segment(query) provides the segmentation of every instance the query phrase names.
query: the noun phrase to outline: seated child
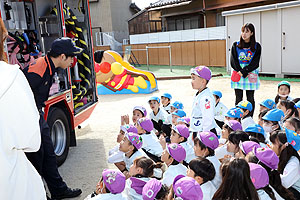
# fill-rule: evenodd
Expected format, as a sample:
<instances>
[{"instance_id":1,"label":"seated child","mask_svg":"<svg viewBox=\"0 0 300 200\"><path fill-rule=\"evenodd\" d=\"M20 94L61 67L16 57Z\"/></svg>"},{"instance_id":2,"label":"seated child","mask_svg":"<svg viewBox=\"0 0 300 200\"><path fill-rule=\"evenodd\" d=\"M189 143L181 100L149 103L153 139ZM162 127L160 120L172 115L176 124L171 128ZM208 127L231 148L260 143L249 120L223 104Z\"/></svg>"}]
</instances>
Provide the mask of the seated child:
<instances>
[{"instance_id":1,"label":"seated child","mask_svg":"<svg viewBox=\"0 0 300 200\"><path fill-rule=\"evenodd\" d=\"M225 120L237 120L235 121L241 122L241 117L242 119L243 114L240 108L232 108L230 109L229 109L225 115Z\"/></svg>"},{"instance_id":2,"label":"seated child","mask_svg":"<svg viewBox=\"0 0 300 200\"><path fill-rule=\"evenodd\" d=\"M177 120L180 118L186 117L186 113L181 109L177 109L177 110L171 113L172 117L172 123L170 123L174 126L178 125L177 124Z\"/></svg>"},{"instance_id":3,"label":"seated child","mask_svg":"<svg viewBox=\"0 0 300 200\"><path fill-rule=\"evenodd\" d=\"M202 200L203 198L203 194L202 190L200 186L196 181L196 180L190 177L186 177L182 175L179 175L174 179L173 184L174 199L191 200Z\"/></svg>"},{"instance_id":4,"label":"seated child","mask_svg":"<svg viewBox=\"0 0 300 200\"><path fill-rule=\"evenodd\" d=\"M114 148L109 151L108 163L115 163L115 165L118 165L118 163L123 161L124 152L122 152L119 150L120 144L119 144L123 139L126 133L131 132L138 134L136 133L138 132L136 127L132 125L124 125L120 127L120 131L117 137L117 143L118 143Z\"/></svg>"},{"instance_id":5,"label":"seated child","mask_svg":"<svg viewBox=\"0 0 300 200\"><path fill-rule=\"evenodd\" d=\"M238 158L245 158L249 152L253 151L255 148L259 148L261 147L257 142L251 141L243 141L245 142L240 142L239 147L239 151L240 152L236 153L235 157Z\"/></svg>"},{"instance_id":6,"label":"seated child","mask_svg":"<svg viewBox=\"0 0 300 200\"><path fill-rule=\"evenodd\" d=\"M231 132L228 138L228 140L227 151L233 153L236 157L236 155L240 150L240 142L249 141L249 136L243 131L238 130L240 131L235 131Z\"/></svg>"},{"instance_id":7,"label":"seated child","mask_svg":"<svg viewBox=\"0 0 300 200\"><path fill-rule=\"evenodd\" d=\"M137 157L133 162L133 163L130 168L129 172L130 178L126 180L126 184L125 189L123 193L127 198L128 199L133 199L137 200L138 199L142 200L142 191L144 186L150 179L153 175L154 173L154 169L162 167L161 163L159 163L155 164L150 158L144 157Z\"/></svg>"},{"instance_id":8,"label":"seated child","mask_svg":"<svg viewBox=\"0 0 300 200\"><path fill-rule=\"evenodd\" d=\"M138 157L142 156L146 156L146 155L141 149L141 148L143 144L142 137L135 133L129 132L130 133L126 133L124 138L123 139L120 143L119 151L124 152L124 154L122 164L126 167L121 168L120 169L118 165L119 170L123 172L126 177L129 177L129 173L128 172L130 168L130 167L133 163L134 160Z\"/></svg>"},{"instance_id":9,"label":"seated child","mask_svg":"<svg viewBox=\"0 0 300 200\"><path fill-rule=\"evenodd\" d=\"M199 157L192 160L191 161L188 166L187 175L189 177L194 178L201 187L201 188L203 192L203 199L207 200L212 198L217 189L214 186L211 181L214 179L216 173L213 165L208 159Z\"/></svg>"},{"instance_id":10,"label":"seated child","mask_svg":"<svg viewBox=\"0 0 300 200\"><path fill-rule=\"evenodd\" d=\"M284 123L284 127L295 132L299 135L300 135L300 122L299 118L296 118L295 117L287 119Z\"/></svg>"},{"instance_id":11,"label":"seated child","mask_svg":"<svg viewBox=\"0 0 300 200\"><path fill-rule=\"evenodd\" d=\"M221 97L222 99L222 93L219 91L213 90L212 93L215 99L216 104L215 105L215 110L214 117L215 115L215 120L219 128L222 128L223 124L224 126L225 114L228 110L228 108L221 102L220 101Z\"/></svg>"},{"instance_id":12,"label":"seated child","mask_svg":"<svg viewBox=\"0 0 300 200\"><path fill-rule=\"evenodd\" d=\"M180 125L184 125L188 127L189 129L190 125L190 118L188 117L181 117L183 118L178 118L177 120L177 124Z\"/></svg>"},{"instance_id":13,"label":"seated child","mask_svg":"<svg viewBox=\"0 0 300 200\"><path fill-rule=\"evenodd\" d=\"M270 99L267 99L263 101L260 103L260 108L259 112L261 112L268 109L270 110L275 108L276 106L275 102L274 101Z\"/></svg>"},{"instance_id":14,"label":"seated child","mask_svg":"<svg viewBox=\"0 0 300 200\"><path fill-rule=\"evenodd\" d=\"M137 124L136 123L139 118L145 117L147 116L147 112L145 108L142 106L136 106L133 108L133 112L132 119L133 124ZM121 117L121 125L129 124L129 115L124 115L122 116Z\"/></svg>"},{"instance_id":15,"label":"seated child","mask_svg":"<svg viewBox=\"0 0 300 200\"><path fill-rule=\"evenodd\" d=\"M163 93L165 94L161 95L161 100L163 107L162 107L169 115L170 113L171 107L171 103L172 95L168 93Z\"/></svg>"},{"instance_id":16,"label":"seated child","mask_svg":"<svg viewBox=\"0 0 300 200\"><path fill-rule=\"evenodd\" d=\"M288 100L292 101L293 99L290 95L289 97L291 87L290 83L287 81L280 81L282 82L278 83L278 89L277 93L278 92L275 98L275 103L276 105L279 101L280 100Z\"/></svg>"},{"instance_id":17,"label":"seated child","mask_svg":"<svg viewBox=\"0 0 300 200\"><path fill-rule=\"evenodd\" d=\"M253 124L249 126L245 129L245 132L250 136L252 137L249 139L253 138L255 138L259 143L261 147L266 147L267 142L266 144L265 133L263 127L262 127L258 124Z\"/></svg>"},{"instance_id":18,"label":"seated child","mask_svg":"<svg viewBox=\"0 0 300 200\"><path fill-rule=\"evenodd\" d=\"M156 131L155 130L156 135L160 135L161 132L162 134L162 128L163 124L167 123L167 120L168 114L164 109L160 109L160 99L157 97L151 97L148 102L152 111L150 114L150 118L153 123L154 127Z\"/></svg>"},{"instance_id":19,"label":"seated child","mask_svg":"<svg viewBox=\"0 0 300 200\"><path fill-rule=\"evenodd\" d=\"M163 131L167 137L170 137L171 130L172 124L172 117L173 115L171 114L179 109L183 110L183 104L181 102L177 101L176 101L172 103L170 107L171 108L170 110L170 114L168 114L167 119L167 123L163 125Z\"/></svg>"},{"instance_id":20,"label":"seated child","mask_svg":"<svg viewBox=\"0 0 300 200\"><path fill-rule=\"evenodd\" d=\"M250 171L250 177L257 191L260 200L261 199L276 199L273 189L269 186L269 177L267 171L261 166L257 164L253 163L249 163Z\"/></svg>"},{"instance_id":21,"label":"seated child","mask_svg":"<svg viewBox=\"0 0 300 200\"><path fill-rule=\"evenodd\" d=\"M169 187L171 186L174 179L177 175L186 175L186 171L187 169L181 162L185 159L186 155L185 149L179 144L174 144L167 144L167 146L165 150L164 150L162 154L161 159L168 167L168 169L164 172L163 176L162 183L167 185Z\"/></svg>"},{"instance_id":22,"label":"seated child","mask_svg":"<svg viewBox=\"0 0 300 200\"><path fill-rule=\"evenodd\" d=\"M277 108L282 110L284 113L284 119L282 120L285 120L291 117L294 117L299 118L299 114L297 108L295 107L295 103L292 101L286 100L282 100L278 102L277 107Z\"/></svg>"},{"instance_id":23,"label":"seated child","mask_svg":"<svg viewBox=\"0 0 300 200\"><path fill-rule=\"evenodd\" d=\"M154 178L153 178L145 184L143 188L142 193L143 200L166 200L169 193L169 189L165 184L164 186L161 182Z\"/></svg>"},{"instance_id":24,"label":"seated child","mask_svg":"<svg viewBox=\"0 0 300 200\"><path fill-rule=\"evenodd\" d=\"M138 120L137 124L137 128L138 134L142 137L143 143L142 149L152 160L156 162L160 162L161 161L160 158L163 151L163 149L159 142L158 138L157 137L153 132L153 124L151 120L147 118L142 118Z\"/></svg>"},{"instance_id":25,"label":"seated child","mask_svg":"<svg viewBox=\"0 0 300 200\"><path fill-rule=\"evenodd\" d=\"M262 117L263 121L263 128L265 132L266 141L269 145L270 143L270 135L271 135L273 131L280 130L281 130L281 124L284 117L284 114L282 110L276 108L269 111Z\"/></svg>"},{"instance_id":26,"label":"seated child","mask_svg":"<svg viewBox=\"0 0 300 200\"><path fill-rule=\"evenodd\" d=\"M97 185L97 189L91 194L86 197L85 200L91 199L92 200L126 200L125 196L122 195L123 189L124 191L126 179L124 175L119 171L118 170L104 169L102 173L102 177L98 184Z\"/></svg>"},{"instance_id":27,"label":"seated child","mask_svg":"<svg viewBox=\"0 0 300 200\"><path fill-rule=\"evenodd\" d=\"M250 114L253 109L252 104L248 101L243 101L238 103L237 107L240 108L243 114L242 117L241 122L243 130L245 130L249 125L254 124L256 123L254 121Z\"/></svg>"},{"instance_id":28,"label":"seated child","mask_svg":"<svg viewBox=\"0 0 300 200\"><path fill-rule=\"evenodd\" d=\"M216 173L216 175L212 181L213 184L217 189L221 183L221 177L219 171L221 163L220 162L216 157L215 154L215 149L218 147L219 143L217 136L212 132L207 131L209 132L199 132L194 140L194 148L195 154L196 156L205 158L209 160L214 166Z\"/></svg>"}]
</instances>

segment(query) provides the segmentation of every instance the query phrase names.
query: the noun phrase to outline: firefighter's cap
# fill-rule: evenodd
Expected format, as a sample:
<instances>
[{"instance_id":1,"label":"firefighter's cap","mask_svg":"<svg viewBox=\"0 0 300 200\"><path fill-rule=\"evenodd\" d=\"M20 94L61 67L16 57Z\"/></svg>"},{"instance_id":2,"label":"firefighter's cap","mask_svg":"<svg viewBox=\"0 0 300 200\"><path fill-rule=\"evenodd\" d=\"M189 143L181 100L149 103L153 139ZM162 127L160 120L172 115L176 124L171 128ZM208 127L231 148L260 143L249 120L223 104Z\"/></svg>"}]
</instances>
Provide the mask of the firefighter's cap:
<instances>
[{"instance_id":1,"label":"firefighter's cap","mask_svg":"<svg viewBox=\"0 0 300 200\"><path fill-rule=\"evenodd\" d=\"M51 48L51 51L57 54L64 54L68 56L74 56L78 55L82 53L83 49L80 48L75 45L75 41L74 43L70 38L66 37L62 37L53 41Z\"/></svg>"}]
</instances>

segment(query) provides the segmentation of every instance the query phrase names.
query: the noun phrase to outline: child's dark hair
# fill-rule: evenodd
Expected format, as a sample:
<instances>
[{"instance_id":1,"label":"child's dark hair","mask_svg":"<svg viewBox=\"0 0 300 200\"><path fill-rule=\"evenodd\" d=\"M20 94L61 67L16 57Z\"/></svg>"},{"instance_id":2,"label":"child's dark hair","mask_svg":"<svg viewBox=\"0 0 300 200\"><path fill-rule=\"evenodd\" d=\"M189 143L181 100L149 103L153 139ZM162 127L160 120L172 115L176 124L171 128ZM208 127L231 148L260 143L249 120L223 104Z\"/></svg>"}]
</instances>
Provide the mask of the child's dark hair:
<instances>
[{"instance_id":1,"label":"child's dark hair","mask_svg":"<svg viewBox=\"0 0 300 200\"><path fill-rule=\"evenodd\" d=\"M229 126L226 124L224 124L223 127L228 130L229 134L234 130Z\"/></svg>"},{"instance_id":2,"label":"child's dark hair","mask_svg":"<svg viewBox=\"0 0 300 200\"><path fill-rule=\"evenodd\" d=\"M245 116L241 118L244 119L250 116L251 116L251 114L250 110L242 108L239 108L244 112L248 111L248 114Z\"/></svg>"},{"instance_id":3,"label":"child's dark hair","mask_svg":"<svg viewBox=\"0 0 300 200\"><path fill-rule=\"evenodd\" d=\"M292 117L292 118L287 119L286 122L290 123L295 129L296 133L298 131L300 131L300 122L299 118Z\"/></svg>"},{"instance_id":4,"label":"child's dark hair","mask_svg":"<svg viewBox=\"0 0 300 200\"><path fill-rule=\"evenodd\" d=\"M162 164L160 163L154 163L154 161L149 158L148 158L144 156L137 158L133 161L136 167L139 167L143 169L143 174L140 174L141 176L146 177L152 177L154 172L154 168L161 168L162 166Z\"/></svg>"},{"instance_id":5,"label":"child's dark hair","mask_svg":"<svg viewBox=\"0 0 300 200\"><path fill-rule=\"evenodd\" d=\"M195 173L195 176L199 176L203 179L203 183L205 183L214 179L216 173L215 169L213 165L208 159L199 157L190 161L188 165L191 170Z\"/></svg>"},{"instance_id":6,"label":"child's dark hair","mask_svg":"<svg viewBox=\"0 0 300 200\"><path fill-rule=\"evenodd\" d=\"M164 184L161 186L161 188L157 194L155 198L157 200L164 200L167 196L168 195L170 190L168 186Z\"/></svg>"},{"instance_id":7,"label":"child's dark hair","mask_svg":"<svg viewBox=\"0 0 300 200\"><path fill-rule=\"evenodd\" d=\"M279 195L285 199L293 200L295 199L293 193L291 192L282 185L281 178L279 173L277 170L273 170L267 166L263 163L259 161L257 157L255 156L253 152L250 152L248 155L248 162L255 163L260 165L265 168L269 176L269 185L271 185Z\"/></svg>"},{"instance_id":8,"label":"child's dark hair","mask_svg":"<svg viewBox=\"0 0 300 200\"><path fill-rule=\"evenodd\" d=\"M194 140L194 145L199 145L201 149L201 150L206 149L208 149L209 155L208 153L207 157L212 156L216 155L215 154L215 151L209 147L208 147L204 144L203 144L198 137L195 137Z\"/></svg>"},{"instance_id":9,"label":"child's dark hair","mask_svg":"<svg viewBox=\"0 0 300 200\"><path fill-rule=\"evenodd\" d=\"M259 198L256 190L250 178L250 168L248 164L244 159L237 158L226 164L222 166L221 172L224 176L222 178L222 182L219 188L215 193L212 199L244 199L259 200Z\"/></svg>"},{"instance_id":10,"label":"child's dark hair","mask_svg":"<svg viewBox=\"0 0 300 200\"><path fill-rule=\"evenodd\" d=\"M256 142L257 140L258 144L259 142L267 144L266 143L265 139L264 135L263 135L259 133L251 132L247 132L247 133L250 137L250 141L252 141ZM253 140L255 139L256 141Z\"/></svg>"},{"instance_id":11,"label":"child's dark hair","mask_svg":"<svg viewBox=\"0 0 300 200\"><path fill-rule=\"evenodd\" d=\"M300 161L300 157L297 151L293 148L291 144L289 144L280 152L278 168L278 172L281 174L283 174L284 169L286 166L291 157L294 156ZM281 149L281 147L287 143L287 139L285 130L279 130L281 131L277 131L273 132L271 136L270 135L270 140L272 143L276 143L276 139L279 143L279 149Z\"/></svg>"},{"instance_id":12,"label":"child's dark hair","mask_svg":"<svg viewBox=\"0 0 300 200\"><path fill-rule=\"evenodd\" d=\"M217 100L221 98L217 95L214 95L214 96L216 99Z\"/></svg>"},{"instance_id":13,"label":"child's dark hair","mask_svg":"<svg viewBox=\"0 0 300 200\"><path fill-rule=\"evenodd\" d=\"M277 94L275 98L275 103L277 104L279 102L280 98L279 94ZM278 86L278 90L279 92L279 88L282 86L284 86L288 87L289 91L289 94L291 90L290 89L290 85L285 84L281 84L283 85Z\"/></svg>"},{"instance_id":14,"label":"child's dark hair","mask_svg":"<svg viewBox=\"0 0 300 200\"><path fill-rule=\"evenodd\" d=\"M292 100L295 104L299 102L300 100L300 98L296 98Z\"/></svg>"},{"instance_id":15,"label":"child's dark hair","mask_svg":"<svg viewBox=\"0 0 300 200\"><path fill-rule=\"evenodd\" d=\"M170 154L169 157L169 158L173 158L173 162L169 165L178 165L180 163L174 159Z\"/></svg>"},{"instance_id":16,"label":"child's dark hair","mask_svg":"<svg viewBox=\"0 0 300 200\"><path fill-rule=\"evenodd\" d=\"M240 141L244 142L245 141L249 141L249 137L244 131L238 130L236 131L234 131L230 133L228 139L229 141L237 146L239 146Z\"/></svg>"},{"instance_id":17,"label":"child's dark hair","mask_svg":"<svg viewBox=\"0 0 300 200\"><path fill-rule=\"evenodd\" d=\"M279 122L278 121L274 121L264 120L265 121L268 123L271 123L272 125L273 126L278 125L278 127L274 130L273 129L272 133L275 131L280 130L281 130L281 127Z\"/></svg>"},{"instance_id":18,"label":"child's dark hair","mask_svg":"<svg viewBox=\"0 0 300 200\"><path fill-rule=\"evenodd\" d=\"M276 199L275 195L273 191L268 184L267 186L266 186L262 188L259 188L265 191L272 200L276 200Z\"/></svg>"},{"instance_id":19,"label":"child's dark hair","mask_svg":"<svg viewBox=\"0 0 300 200\"><path fill-rule=\"evenodd\" d=\"M293 116L294 114L295 116L295 117L299 118L299 114L297 108L295 107L295 103L292 101L286 100L283 100L279 101L279 103L280 105L285 107L287 111L288 110L292 110L291 111L288 116L285 116L285 119L287 119Z\"/></svg>"},{"instance_id":20,"label":"child's dark hair","mask_svg":"<svg viewBox=\"0 0 300 200\"><path fill-rule=\"evenodd\" d=\"M271 110L269 109L265 109L267 110L263 110L263 111L259 113L258 117L260 118L264 117L267 112Z\"/></svg>"}]
</instances>

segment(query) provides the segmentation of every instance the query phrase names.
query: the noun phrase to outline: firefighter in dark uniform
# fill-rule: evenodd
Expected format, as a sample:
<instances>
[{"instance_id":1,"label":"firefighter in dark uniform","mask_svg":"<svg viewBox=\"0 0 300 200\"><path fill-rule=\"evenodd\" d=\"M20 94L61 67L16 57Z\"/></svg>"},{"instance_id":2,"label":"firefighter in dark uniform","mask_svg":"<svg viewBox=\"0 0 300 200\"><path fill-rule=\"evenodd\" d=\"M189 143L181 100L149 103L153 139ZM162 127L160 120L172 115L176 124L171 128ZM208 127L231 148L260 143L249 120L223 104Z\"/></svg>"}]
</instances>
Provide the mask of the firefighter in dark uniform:
<instances>
[{"instance_id":1,"label":"firefighter in dark uniform","mask_svg":"<svg viewBox=\"0 0 300 200\"><path fill-rule=\"evenodd\" d=\"M71 38L60 38L55 40L52 44L50 52L46 56L38 58L36 62L26 67L23 71L32 89L37 107L40 113L40 117L41 145L39 152L27 153L27 157L42 177L44 178L53 199L73 198L80 195L82 191L79 189L70 189L63 180L58 171L54 149L50 134L50 130L48 125L44 118L43 106L45 106L44 102L49 98L49 91L52 84L53 76L57 68L65 69L71 66L73 61L73 57L81 53L83 49L76 47Z\"/></svg>"}]
</instances>

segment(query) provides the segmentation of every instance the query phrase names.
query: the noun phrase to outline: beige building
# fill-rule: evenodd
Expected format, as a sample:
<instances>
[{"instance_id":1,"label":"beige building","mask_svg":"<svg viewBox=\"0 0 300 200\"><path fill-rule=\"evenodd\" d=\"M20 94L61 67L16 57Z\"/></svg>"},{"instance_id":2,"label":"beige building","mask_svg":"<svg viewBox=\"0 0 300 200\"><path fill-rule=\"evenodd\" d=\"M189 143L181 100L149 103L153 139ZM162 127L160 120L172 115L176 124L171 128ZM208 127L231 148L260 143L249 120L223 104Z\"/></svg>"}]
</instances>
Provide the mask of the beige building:
<instances>
[{"instance_id":1,"label":"beige building","mask_svg":"<svg viewBox=\"0 0 300 200\"><path fill-rule=\"evenodd\" d=\"M127 20L140 10L130 0L89 0L90 4L91 22L93 34L94 46L97 46L103 43L103 39L101 34L99 32L107 33L113 37L119 42L122 43L124 39L129 39L128 24Z\"/></svg>"}]
</instances>

